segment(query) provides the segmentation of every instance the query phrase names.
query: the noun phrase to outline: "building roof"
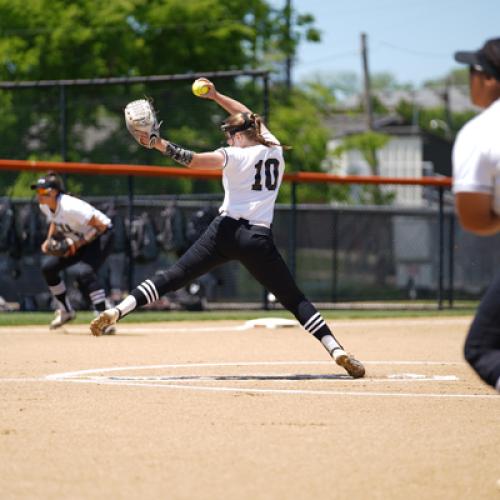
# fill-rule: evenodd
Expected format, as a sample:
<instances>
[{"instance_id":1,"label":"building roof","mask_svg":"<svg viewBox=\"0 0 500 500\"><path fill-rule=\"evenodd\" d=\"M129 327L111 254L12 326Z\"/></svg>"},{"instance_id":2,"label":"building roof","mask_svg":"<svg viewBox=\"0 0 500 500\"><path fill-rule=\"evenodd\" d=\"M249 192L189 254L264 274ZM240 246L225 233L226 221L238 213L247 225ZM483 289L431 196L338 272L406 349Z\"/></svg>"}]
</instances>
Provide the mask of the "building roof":
<instances>
[{"instance_id":1,"label":"building roof","mask_svg":"<svg viewBox=\"0 0 500 500\"><path fill-rule=\"evenodd\" d=\"M389 91L376 91L372 94L377 97L386 108L393 110L402 100L412 103L421 108L434 108L444 105L446 97L446 88L437 89L428 87L415 90L409 90L401 89ZM468 89L460 86L451 86L447 88L450 112L460 112L472 110L479 110L470 101ZM360 93L351 96L341 102L339 106L342 109L350 109L357 108L363 104L364 95Z\"/></svg>"}]
</instances>

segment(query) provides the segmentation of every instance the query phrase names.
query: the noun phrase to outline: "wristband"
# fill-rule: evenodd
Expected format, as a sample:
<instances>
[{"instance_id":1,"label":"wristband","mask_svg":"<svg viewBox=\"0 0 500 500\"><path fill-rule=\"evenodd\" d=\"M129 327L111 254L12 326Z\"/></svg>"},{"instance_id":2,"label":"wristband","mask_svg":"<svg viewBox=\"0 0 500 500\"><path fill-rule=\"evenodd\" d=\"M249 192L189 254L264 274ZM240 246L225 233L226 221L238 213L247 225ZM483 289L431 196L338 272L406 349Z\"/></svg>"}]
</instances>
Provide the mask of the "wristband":
<instances>
[{"instance_id":1,"label":"wristband","mask_svg":"<svg viewBox=\"0 0 500 500\"><path fill-rule=\"evenodd\" d=\"M175 143L168 142L164 155L171 158L182 165L187 166L190 164L193 158L194 152L183 148Z\"/></svg>"}]
</instances>

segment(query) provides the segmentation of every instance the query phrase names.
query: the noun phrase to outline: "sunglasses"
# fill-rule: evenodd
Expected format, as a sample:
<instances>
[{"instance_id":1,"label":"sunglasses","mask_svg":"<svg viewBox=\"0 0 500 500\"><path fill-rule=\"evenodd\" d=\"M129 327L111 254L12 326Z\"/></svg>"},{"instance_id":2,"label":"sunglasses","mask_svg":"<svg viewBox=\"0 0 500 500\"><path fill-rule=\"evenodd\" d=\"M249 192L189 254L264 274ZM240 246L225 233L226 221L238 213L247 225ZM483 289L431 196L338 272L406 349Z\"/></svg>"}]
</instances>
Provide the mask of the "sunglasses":
<instances>
[{"instance_id":1,"label":"sunglasses","mask_svg":"<svg viewBox=\"0 0 500 500\"><path fill-rule=\"evenodd\" d=\"M48 196L51 192L52 189L50 188L37 188L36 191L38 195L44 196Z\"/></svg>"}]
</instances>

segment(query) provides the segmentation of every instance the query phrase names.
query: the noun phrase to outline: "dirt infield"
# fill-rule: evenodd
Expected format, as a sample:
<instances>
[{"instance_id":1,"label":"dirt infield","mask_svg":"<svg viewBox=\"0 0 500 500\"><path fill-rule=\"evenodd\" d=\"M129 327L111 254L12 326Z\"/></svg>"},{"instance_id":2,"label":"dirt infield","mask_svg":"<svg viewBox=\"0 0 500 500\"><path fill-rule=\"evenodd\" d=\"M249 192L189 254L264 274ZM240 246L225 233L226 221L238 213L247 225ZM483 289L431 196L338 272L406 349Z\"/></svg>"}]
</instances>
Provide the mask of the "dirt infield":
<instances>
[{"instance_id":1,"label":"dirt infield","mask_svg":"<svg viewBox=\"0 0 500 500\"><path fill-rule=\"evenodd\" d=\"M330 322L341 341L367 365L367 379L351 380L329 358L317 341L298 328L274 329L244 329L241 322L123 324L117 336L92 338L83 325L68 326L66 333L49 331L44 327L0 327L0 490L2 499L267 499L483 499L499 498L500 400L463 362L461 348L470 318L362 320Z\"/></svg>"}]
</instances>

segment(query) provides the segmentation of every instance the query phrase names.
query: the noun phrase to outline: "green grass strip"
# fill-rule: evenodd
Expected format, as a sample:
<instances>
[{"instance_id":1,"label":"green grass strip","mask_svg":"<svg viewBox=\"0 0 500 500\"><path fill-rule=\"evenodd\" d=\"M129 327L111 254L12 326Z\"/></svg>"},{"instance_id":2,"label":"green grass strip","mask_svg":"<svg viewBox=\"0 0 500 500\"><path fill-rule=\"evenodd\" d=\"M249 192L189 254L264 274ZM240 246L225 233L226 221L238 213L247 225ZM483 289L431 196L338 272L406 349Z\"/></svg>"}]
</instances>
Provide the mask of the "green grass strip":
<instances>
[{"instance_id":1,"label":"green grass strip","mask_svg":"<svg viewBox=\"0 0 500 500\"><path fill-rule=\"evenodd\" d=\"M242 321L259 318L270 317L294 318L288 311L280 310L265 311L261 310L246 310L232 311L204 311L200 312L180 311L138 311L124 318L121 322L128 323L142 323L172 321L204 321L233 320ZM383 309L369 309L363 310L357 309L321 310L323 317L328 320L343 319L403 318L430 317L472 316L476 308L469 305L463 305L452 309L399 310ZM48 325L53 318L53 312L0 312L0 326L35 325ZM88 324L94 317L93 313L86 311L78 312L77 317L71 324Z\"/></svg>"}]
</instances>

